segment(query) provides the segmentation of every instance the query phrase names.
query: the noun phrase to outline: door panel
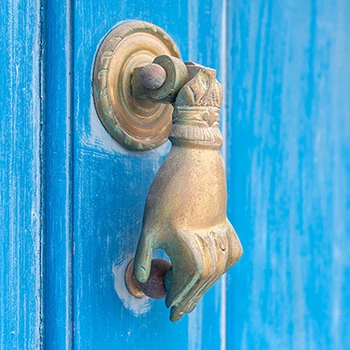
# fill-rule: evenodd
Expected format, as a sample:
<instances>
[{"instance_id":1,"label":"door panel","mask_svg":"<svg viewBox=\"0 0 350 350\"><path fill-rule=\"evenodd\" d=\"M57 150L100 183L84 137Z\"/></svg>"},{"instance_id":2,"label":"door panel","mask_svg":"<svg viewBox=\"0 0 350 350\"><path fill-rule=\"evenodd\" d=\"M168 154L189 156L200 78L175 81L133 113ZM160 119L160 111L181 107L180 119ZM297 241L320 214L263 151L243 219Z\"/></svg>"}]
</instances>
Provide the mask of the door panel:
<instances>
[{"instance_id":1,"label":"door panel","mask_svg":"<svg viewBox=\"0 0 350 350\"><path fill-rule=\"evenodd\" d=\"M178 45L185 60L189 59L220 69L221 27L222 6L220 2L214 1L197 2L177 1L159 2L155 5L141 1L97 1L78 0L74 10L74 101L75 115L74 138L74 238L75 245L74 262L74 315L75 331L74 340L76 348L119 348L160 349L166 347L171 349L188 348L218 349L225 343L225 306L222 302L222 284L218 283L205 297L194 313L175 324L169 322L169 311L165 307L164 301L141 302L129 297L124 287L123 272L127 264L134 254L141 227L144 204L149 186L171 145L167 144L157 150L140 154L127 151L117 144L104 129L96 114L92 100L91 79L94 55L103 36L118 22L128 19L138 19L151 22L166 30Z\"/></svg>"},{"instance_id":2,"label":"door panel","mask_svg":"<svg viewBox=\"0 0 350 350\"><path fill-rule=\"evenodd\" d=\"M229 273L228 290L228 348L254 349L345 349L350 347L350 338L348 330L350 309L350 256L348 252L350 225L350 115L349 102L350 94L349 65L350 43L348 39L350 6L348 1L310 1L288 1L230 2L228 10L229 55L231 74L228 74L228 100L233 102L229 106L228 141L230 212L245 251L240 263Z\"/></svg>"}]
</instances>

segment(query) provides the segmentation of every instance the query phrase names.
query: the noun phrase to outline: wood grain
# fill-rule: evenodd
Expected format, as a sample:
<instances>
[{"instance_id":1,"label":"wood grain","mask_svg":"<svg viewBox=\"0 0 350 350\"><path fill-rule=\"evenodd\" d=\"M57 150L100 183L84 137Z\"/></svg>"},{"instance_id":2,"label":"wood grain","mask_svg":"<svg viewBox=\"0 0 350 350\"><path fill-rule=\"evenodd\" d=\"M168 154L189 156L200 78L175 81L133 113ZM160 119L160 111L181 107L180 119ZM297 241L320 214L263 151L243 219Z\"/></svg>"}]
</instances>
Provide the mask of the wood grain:
<instances>
[{"instance_id":1,"label":"wood grain","mask_svg":"<svg viewBox=\"0 0 350 350\"><path fill-rule=\"evenodd\" d=\"M209 291L194 313L175 324L169 322L169 311L162 301L154 301L149 304L142 305L128 299L122 292L123 276L118 274L119 270L134 254L140 231L146 195L155 174L169 149L169 145L142 155L126 151L112 140L99 121L92 103L91 90L91 75L94 57L100 40L117 22L128 19L138 19L151 22L161 27L169 33L178 45L185 61L189 59L216 68L220 67L220 50L222 30L221 13L221 1L175 1L159 2L155 5L147 1L103 1L95 2L80 0L75 3L74 16L74 108L75 112L74 151L74 240L75 244L74 265L74 320L75 324L74 345L78 349L96 348L151 349L171 349L198 348L219 349L225 341L223 322L225 311L221 303L222 288L220 282Z\"/></svg>"},{"instance_id":2,"label":"wood grain","mask_svg":"<svg viewBox=\"0 0 350 350\"><path fill-rule=\"evenodd\" d=\"M0 127L0 283L0 349L38 349L41 345L42 315L42 242L43 222L41 194L42 188L42 127L40 85L41 55L41 28L40 1L35 0L22 2L16 1L1 1L0 6L0 60L1 68L0 73L1 89L0 108L1 112Z\"/></svg>"},{"instance_id":3,"label":"wood grain","mask_svg":"<svg viewBox=\"0 0 350 350\"><path fill-rule=\"evenodd\" d=\"M348 250L350 235L350 96L349 63L350 43L348 39L350 6L348 1L294 1L278 2L265 0L257 2L231 2L228 9L228 45L230 74L228 74L228 97L229 104L228 145L230 213L245 250L242 259L229 275L228 290L228 348L254 349L345 349L350 347L348 324L350 309L350 257Z\"/></svg>"},{"instance_id":4,"label":"wood grain","mask_svg":"<svg viewBox=\"0 0 350 350\"><path fill-rule=\"evenodd\" d=\"M73 90L74 86L73 77L73 8L70 0L46 1L43 10L44 17L43 32L44 57L43 62L44 128L44 150L43 154L44 170L43 192L45 233L43 256L44 255L44 326L44 347L50 349L71 349L73 342L73 154Z\"/></svg>"}]
</instances>

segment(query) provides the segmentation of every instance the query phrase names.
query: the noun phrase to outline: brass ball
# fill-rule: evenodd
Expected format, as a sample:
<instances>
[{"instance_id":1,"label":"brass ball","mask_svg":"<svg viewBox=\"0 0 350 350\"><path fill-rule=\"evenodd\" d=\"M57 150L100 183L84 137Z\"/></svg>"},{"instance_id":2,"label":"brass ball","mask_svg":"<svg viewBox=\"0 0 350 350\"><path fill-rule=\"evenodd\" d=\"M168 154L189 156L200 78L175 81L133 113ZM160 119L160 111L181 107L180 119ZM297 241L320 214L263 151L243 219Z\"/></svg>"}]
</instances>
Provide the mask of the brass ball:
<instances>
[{"instance_id":1,"label":"brass ball","mask_svg":"<svg viewBox=\"0 0 350 350\"><path fill-rule=\"evenodd\" d=\"M152 63L142 68L141 72L140 73L140 78L142 85L149 89L154 90L160 88L164 83L166 79L166 73L165 69L161 66L157 64Z\"/></svg>"}]
</instances>

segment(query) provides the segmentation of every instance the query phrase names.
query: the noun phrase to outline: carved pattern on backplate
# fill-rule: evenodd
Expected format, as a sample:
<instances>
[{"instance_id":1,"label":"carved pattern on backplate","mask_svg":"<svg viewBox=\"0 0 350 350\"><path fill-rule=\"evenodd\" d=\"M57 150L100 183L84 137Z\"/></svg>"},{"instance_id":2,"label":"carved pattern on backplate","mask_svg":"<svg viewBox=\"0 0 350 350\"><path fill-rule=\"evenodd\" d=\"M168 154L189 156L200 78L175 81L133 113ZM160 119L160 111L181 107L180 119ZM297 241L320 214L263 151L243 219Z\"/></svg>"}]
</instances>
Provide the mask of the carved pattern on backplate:
<instances>
[{"instance_id":1,"label":"carved pattern on backplate","mask_svg":"<svg viewBox=\"0 0 350 350\"><path fill-rule=\"evenodd\" d=\"M138 99L132 96L130 82L135 67L144 66L152 62L154 58L163 54L180 57L179 50L169 35L160 28L150 23L140 21L124 22L114 28L104 39L98 51L95 62L93 77L94 100L97 112L102 122L112 137L125 147L132 150L146 150L155 148L166 142L171 126L171 117L173 109L171 105L160 104L153 101Z\"/></svg>"}]
</instances>

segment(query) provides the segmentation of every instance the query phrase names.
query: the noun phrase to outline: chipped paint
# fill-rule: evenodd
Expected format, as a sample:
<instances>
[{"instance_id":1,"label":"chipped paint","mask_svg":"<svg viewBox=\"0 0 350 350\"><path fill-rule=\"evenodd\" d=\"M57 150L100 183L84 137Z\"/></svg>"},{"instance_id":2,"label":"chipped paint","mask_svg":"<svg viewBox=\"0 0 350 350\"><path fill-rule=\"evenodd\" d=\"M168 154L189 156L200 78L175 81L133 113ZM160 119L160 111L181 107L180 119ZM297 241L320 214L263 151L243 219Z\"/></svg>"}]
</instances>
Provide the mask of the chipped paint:
<instances>
[{"instance_id":1,"label":"chipped paint","mask_svg":"<svg viewBox=\"0 0 350 350\"><path fill-rule=\"evenodd\" d=\"M137 298L131 295L128 291L125 284L125 275L126 269L130 261L133 257L131 254L128 258L124 259L121 264L115 264L112 269L113 274L114 278L114 288L119 298L123 304L125 308L129 310L136 316L142 315L150 310L152 305L152 300L146 296L141 298Z\"/></svg>"}]
</instances>

